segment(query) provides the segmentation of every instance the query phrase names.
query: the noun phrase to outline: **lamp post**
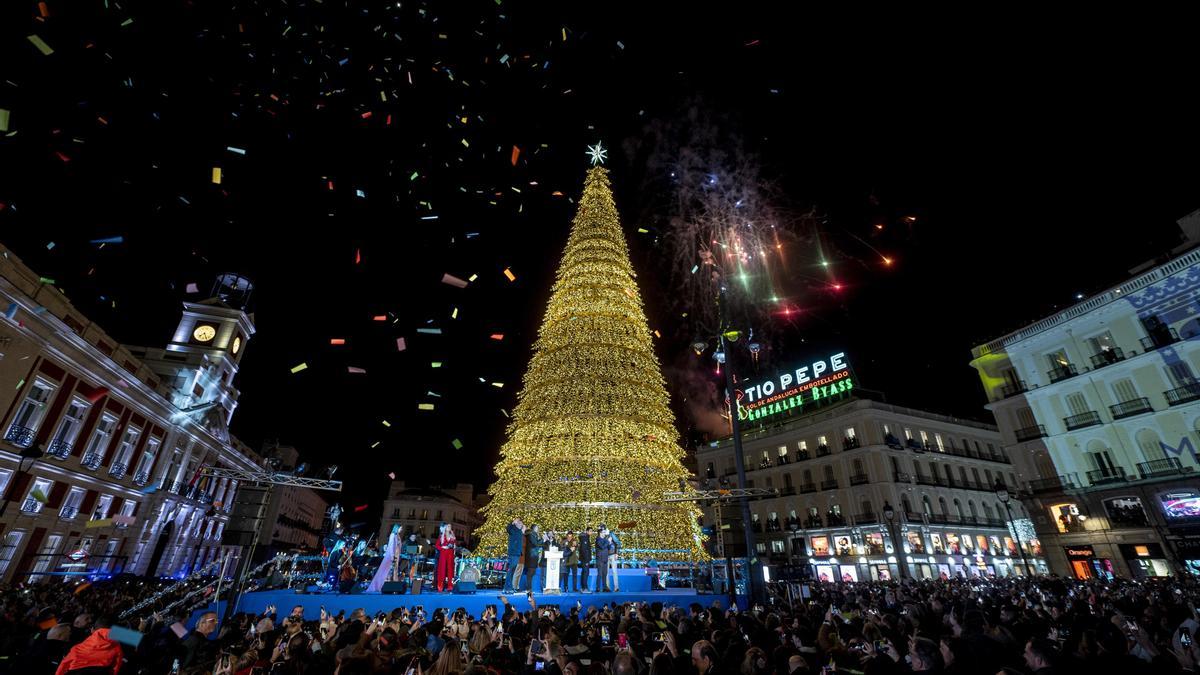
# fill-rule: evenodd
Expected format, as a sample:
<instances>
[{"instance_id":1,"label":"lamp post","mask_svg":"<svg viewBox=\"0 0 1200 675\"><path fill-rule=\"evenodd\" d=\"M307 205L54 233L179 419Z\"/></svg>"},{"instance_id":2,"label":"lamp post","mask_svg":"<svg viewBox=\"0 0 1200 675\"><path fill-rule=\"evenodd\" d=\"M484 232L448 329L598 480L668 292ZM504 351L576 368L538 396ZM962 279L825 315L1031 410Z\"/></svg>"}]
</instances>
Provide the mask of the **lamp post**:
<instances>
[{"instance_id":1,"label":"lamp post","mask_svg":"<svg viewBox=\"0 0 1200 675\"><path fill-rule=\"evenodd\" d=\"M1004 506L1006 510L1009 525L1015 538L1026 575L1031 576L1030 569L1018 531L1014 524L1010 504L1011 496L1005 485L1002 481L997 479L995 489L996 495L998 499Z\"/></svg>"},{"instance_id":2,"label":"lamp post","mask_svg":"<svg viewBox=\"0 0 1200 675\"><path fill-rule=\"evenodd\" d=\"M883 514L888 525L888 530L893 544L893 548L898 562L898 570L900 579L908 578L907 563L903 548L903 542L899 541L895 529L895 510L886 500L883 509Z\"/></svg>"},{"instance_id":3,"label":"lamp post","mask_svg":"<svg viewBox=\"0 0 1200 675\"><path fill-rule=\"evenodd\" d=\"M15 485L20 478L31 470L34 463L39 459L44 456L44 452L40 448L35 445L31 446L22 450L19 455L18 470L9 485ZM0 519L2 519L7 509L8 504L10 500L6 497L0 500Z\"/></svg>"}]
</instances>

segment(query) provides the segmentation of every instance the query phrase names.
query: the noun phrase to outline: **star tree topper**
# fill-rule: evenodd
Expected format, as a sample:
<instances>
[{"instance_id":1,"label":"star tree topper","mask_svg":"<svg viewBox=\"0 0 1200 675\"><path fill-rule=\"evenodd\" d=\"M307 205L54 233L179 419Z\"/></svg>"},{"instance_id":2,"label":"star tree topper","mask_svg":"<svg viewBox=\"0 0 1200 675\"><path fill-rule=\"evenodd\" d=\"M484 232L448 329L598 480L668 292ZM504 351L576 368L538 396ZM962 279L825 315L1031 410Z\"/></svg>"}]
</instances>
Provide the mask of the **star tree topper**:
<instances>
[{"instance_id":1,"label":"star tree topper","mask_svg":"<svg viewBox=\"0 0 1200 675\"><path fill-rule=\"evenodd\" d=\"M591 158L592 165L598 165L604 163L606 159L607 152L599 141L597 144L588 147L587 153Z\"/></svg>"}]
</instances>

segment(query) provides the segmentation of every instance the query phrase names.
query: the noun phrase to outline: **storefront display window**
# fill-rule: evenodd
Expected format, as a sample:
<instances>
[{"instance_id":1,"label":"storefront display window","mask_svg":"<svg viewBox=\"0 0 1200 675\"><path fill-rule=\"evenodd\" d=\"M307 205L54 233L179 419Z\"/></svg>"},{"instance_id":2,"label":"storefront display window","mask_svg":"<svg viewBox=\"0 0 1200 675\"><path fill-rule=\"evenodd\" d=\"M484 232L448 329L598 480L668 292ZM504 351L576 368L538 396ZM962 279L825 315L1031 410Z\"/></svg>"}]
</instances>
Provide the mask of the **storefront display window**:
<instances>
[{"instance_id":1,"label":"storefront display window","mask_svg":"<svg viewBox=\"0 0 1200 675\"><path fill-rule=\"evenodd\" d=\"M829 556L829 538L825 536L816 536L811 538L812 556L821 557L825 557Z\"/></svg>"},{"instance_id":2,"label":"storefront display window","mask_svg":"<svg viewBox=\"0 0 1200 675\"><path fill-rule=\"evenodd\" d=\"M1148 525L1146 514L1140 499L1136 497L1120 497L1104 501L1105 508L1111 527L1143 527Z\"/></svg>"},{"instance_id":3,"label":"storefront display window","mask_svg":"<svg viewBox=\"0 0 1200 675\"><path fill-rule=\"evenodd\" d=\"M961 554L961 548L958 534L948 533L945 535L946 545L946 551L952 555L957 555Z\"/></svg>"},{"instance_id":4,"label":"storefront display window","mask_svg":"<svg viewBox=\"0 0 1200 675\"><path fill-rule=\"evenodd\" d=\"M937 533L933 533L930 535L932 548L935 554L945 554L945 549L941 535Z\"/></svg>"},{"instance_id":5,"label":"storefront display window","mask_svg":"<svg viewBox=\"0 0 1200 675\"><path fill-rule=\"evenodd\" d=\"M909 552L917 554L925 554L925 549L924 540L919 532L907 532L907 538L909 546Z\"/></svg>"},{"instance_id":6,"label":"storefront display window","mask_svg":"<svg viewBox=\"0 0 1200 675\"><path fill-rule=\"evenodd\" d=\"M1184 521L1200 518L1200 494L1195 491L1182 491L1162 495L1161 502L1164 515L1168 521Z\"/></svg>"},{"instance_id":7,"label":"storefront display window","mask_svg":"<svg viewBox=\"0 0 1200 675\"><path fill-rule=\"evenodd\" d=\"M1154 543L1145 544L1123 544L1119 546L1122 556L1129 565L1133 578L1164 577L1173 575L1161 545Z\"/></svg>"},{"instance_id":8,"label":"storefront display window","mask_svg":"<svg viewBox=\"0 0 1200 675\"><path fill-rule=\"evenodd\" d=\"M1072 503L1063 503L1049 507L1050 514L1056 525L1060 533L1075 532L1081 532L1085 529L1083 523L1087 518L1081 515L1076 505Z\"/></svg>"},{"instance_id":9,"label":"storefront display window","mask_svg":"<svg viewBox=\"0 0 1200 675\"><path fill-rule=\"evenodd\" d=\"M840 557L853 555L853 550L851 540L848 536L840 536L835 539L835 549L836 555Z\"/></svg>"},{"instance_id":10,"label":"storefront display window","mask_svg":"<svg viewBox=\"0 0 1200 675\"><path fill-rule=\"evenodd\" d=\"M866 551L868 555L885 555L885 549L883 537L882 533L870 533L865 535Z\"/></svg>"},{"instance_id":11,"label":"storefront display window","mask_svg":"<svg viewBox=\"0 0 1200 675\"><path fill-rule=\"evenodd\" d=\"M992 534L989 538L990 545L990 549L994 555L1001 555L1005 549L1001 548L1000 542L998 537Z\"/></svg>"},{"instance_id":12,"label":"storefront display window","mask_svg":"<svg viewBox=\"0 0 1200 675\"><path fill-rule=\"evenodd\" d=\"M976 535L976 540L977 550L981 553L987 554L989 550L987 537L984 535Z\"/></svg>"},{"instance_id":13,"label":"storefront display window","mask_svg":"<svg viewBox=\"0 0 1200 675\"><path fill-rule=\"evenodd\" d=\"M1019 554L1015 541L1010 537L1006 536L1004 539L1004 543L1005 549L1010 555L1015 556Z\"/></svg>"}]
</instances>

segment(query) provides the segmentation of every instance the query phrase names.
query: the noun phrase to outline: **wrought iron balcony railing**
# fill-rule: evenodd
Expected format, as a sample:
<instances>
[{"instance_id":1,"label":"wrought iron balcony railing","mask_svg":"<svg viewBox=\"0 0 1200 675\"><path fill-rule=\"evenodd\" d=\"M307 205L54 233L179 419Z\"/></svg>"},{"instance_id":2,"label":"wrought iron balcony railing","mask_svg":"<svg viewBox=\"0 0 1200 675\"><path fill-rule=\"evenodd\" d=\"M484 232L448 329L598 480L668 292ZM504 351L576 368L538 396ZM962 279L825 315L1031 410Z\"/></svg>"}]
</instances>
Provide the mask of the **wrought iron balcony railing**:
<instances>
[{"instance_id":1,"label":"wrought iron balcony railing","mask_svg":"<svg viewBox=\"0 0 1200 675\"><path fill-rule=\"evenodd\" d=\"M1088 411L1086 412L1069 416L1064 418L1064 424L1069 431L1101 424L1102 420L1096 411Z\"/></svg>"},{"instance_id":2,"label":"wrought iron balcony railing","mask_svg":"<svg viewBox=\"0 0 1200 675\"><path fill-rule=\"evenodd\" d=\"M1090 358L1093 369L1098 369L1124 360L1125 356L1122 349L1118 348L1111 348L1106 350L1102 350L1096 354L1092 355Z\"/></svg>"},{"instance_id":3,"label":"wrought iron balcony railing","mask_svg":"<svg viewBox=\"0 0 1200 675\"><path fill-rule=\"evenodd\" d=\"M1126 473L1124 467L1113 467L1088 471L1086 474L1088 481L1093 485L1102 485L1126 481Z\"/></svg>"},{"instance_id":4,"label":"wrought iron balcony railing","mask_svg":"<svg viewBox=\"0 0 1200 675\"><path fill-rule=\"evenodd\" d=\"M1154 411L1148 398L1142 397L1115 404L1110 406L1110 411L1114 420Z\"/></svg>"},{"instance_id":5,"label":"wrought iron balcony railing","mask_svg":"<svg viewBox=\"0 0 1200 675\"><path fill-rule=\"evenodd\" d=\"M1170 406L1174 406L1179 405L1200 399L1200 383L1188 383L1178 388L1163 392Z\"/></svg>"},{"instance_id":6,"label":"wrought iron balcony railing","mask_svg":"<svg viewBox=\"0 0 1200 675\"><path fill-rule=\"evenodd\" d=\"M73 443L62 440L54 440L48 446L46 454L51 457L59 459L65 459L70 456L73 449Z\"/></svg>"},{"instance_id":7,"label":"wrought iron balcony railing","mask_svg":"<svg viewBox=\"0 0 1200 675\"><path fill-rule=\"evenodd\" d=\"M142 486L146 485L149 481L149 473L146 471L141 471L135 474L133 482L138 486Z\"/></svg>"},{"instance_id":8,"label":"wrought iron balcony railing","mask_svg":"<svg viewBox=\"0 0 1200 675\"><path fill-rule=\"evenodd\" d=\"M1061 364L1046 372L1051 383L1062 381L1078 374L1076 367L1072 364L1061 365Z\"/></svg>"},{"instance_id":9,"label":"wrought iron balcony railing","mask_svg":"<svg viewBox=\"0 0 1200 675\"><path fill-rule=\"evenodd\" d=\"M97 469L100 465L102 461L102 456L100 453L92 451L92 452L85 453L81 461L81 466L88 469L93 470Z\"/></svg>"},{"instance_id":10,"label":"wrought iron balcony railing","mask_svg":"<svg viewBox=\"0 0 1200 675\"><path fill-rule=\"evenodd\" d=\"M1033 426L1016 429L1014 433L1018 442L1022 442L1044 437L1047 435L1044 425L1038 424Z\"/></svg>"},{"instance_id":11,"label":"wrought iron balcony railing","mask_svg":"<svg viewBox=\"0 0 1200 675\"><path fill-rule=\"evenodd\" d=\"M110 467L108 472L111 477L119 479L125 475L127 471L127 467L125 463L119 462L115 462Z\"/></svg>"},{"instance_id":12,"label":"wrought iron balcony railing","mask_svg":"<svg viewBox=\"0 0 1200 675\"><path fill-rule=\"evenodd\" d=\"M76 517L78 513L78 507L72 506L64 506L60 511L60 518L64 520L70 520Z\"/></svg>"},{"instance_id":13,"label":"wrought iron balcony railing","mask_svg":"<svg viewBox=\"0 0 1200 675\"><path fill-rule=\"evenodd\" d=\"M10 426L5 435L4 440L16 446L24 448L33 445L36 430L28 427L20 426L15 424Z\"/></svg>"},{"instance_id":14,"label":"wrought iron balcony railing","mask_svg":"<svg viewBox=\"0 0 1200 675\"><path fill-rule=\"evenodd\" d=\"M1144 462L1136 464L1139 473L1143 479L1175 475L1184 473L1180 460L1172 457Z\"/></svg>"}]
</instances>

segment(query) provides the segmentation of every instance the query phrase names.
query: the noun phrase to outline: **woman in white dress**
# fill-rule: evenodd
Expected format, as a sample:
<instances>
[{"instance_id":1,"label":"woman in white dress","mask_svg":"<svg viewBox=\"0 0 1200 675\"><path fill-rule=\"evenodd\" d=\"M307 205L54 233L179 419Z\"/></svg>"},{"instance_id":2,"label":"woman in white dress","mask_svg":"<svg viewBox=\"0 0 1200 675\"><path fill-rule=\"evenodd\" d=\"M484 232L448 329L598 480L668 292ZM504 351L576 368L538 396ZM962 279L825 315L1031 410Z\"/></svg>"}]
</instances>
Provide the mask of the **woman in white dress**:
<instances>
[{"instance_id":1,"label":"woman in white dress","mask_svg":"<svg viewBox=\"0 0 1200 675\"><path fill-rule=\"evenodd\" d=\"M398 558L401 542L400 531L402 527L398 524L394 524L388 539L388 543L380 564L370 584L366 590L367 593L380 593L385 582L399 580L393 577Z\"/></svg>"}]
</instances>

